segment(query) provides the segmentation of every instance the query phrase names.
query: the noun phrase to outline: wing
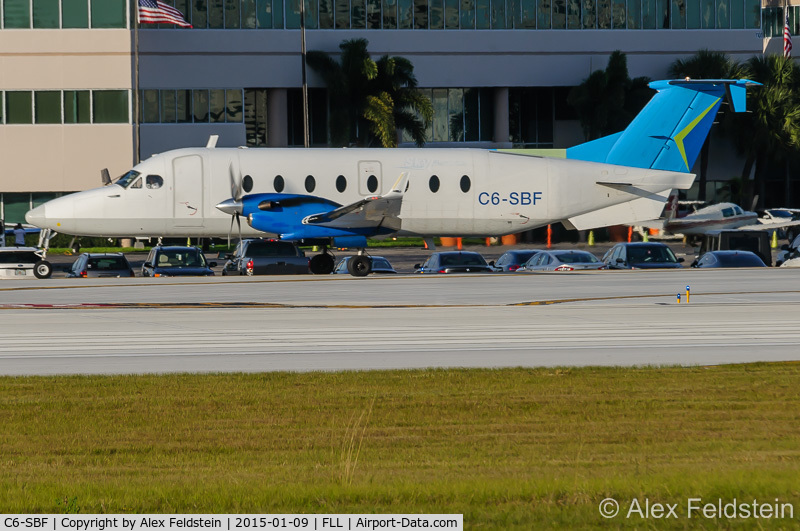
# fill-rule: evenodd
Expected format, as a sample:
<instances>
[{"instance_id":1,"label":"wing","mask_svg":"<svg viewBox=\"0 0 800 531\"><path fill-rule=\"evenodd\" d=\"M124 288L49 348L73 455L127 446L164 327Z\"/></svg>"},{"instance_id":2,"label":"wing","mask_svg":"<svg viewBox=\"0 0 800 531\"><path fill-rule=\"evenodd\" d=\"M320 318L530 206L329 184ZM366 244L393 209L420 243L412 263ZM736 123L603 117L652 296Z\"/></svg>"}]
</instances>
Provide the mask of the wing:
<instances>
[{"instance_id":1,"label":"wing","mask_svg":"<svg viewBox=\"0 0 800 531\"><path fill-rule=\"evenodd\" d=\"M340 229L359 229L377 227L384 227L395 230L400 230L401 220L399 216L403 197L408 179L408 173L401 173L389 192L381 196L372 196L327 212L308 216L302 220L303 224L321 226Z\"/></svg>"},{"instance_id":2,"label":"wing","mask_svg":"<svg viewBox=\"0 0 800 531\"><path fill-rule=\"evenodd\" d=\"M796 226L800 225L800 220L792 220L794 221L789 221L773 223L769 222L765 223L759 223L737 227L736 230L766 230L770 231L774 229L783 228L792 226Z\"/></svg>"}]
</instances>

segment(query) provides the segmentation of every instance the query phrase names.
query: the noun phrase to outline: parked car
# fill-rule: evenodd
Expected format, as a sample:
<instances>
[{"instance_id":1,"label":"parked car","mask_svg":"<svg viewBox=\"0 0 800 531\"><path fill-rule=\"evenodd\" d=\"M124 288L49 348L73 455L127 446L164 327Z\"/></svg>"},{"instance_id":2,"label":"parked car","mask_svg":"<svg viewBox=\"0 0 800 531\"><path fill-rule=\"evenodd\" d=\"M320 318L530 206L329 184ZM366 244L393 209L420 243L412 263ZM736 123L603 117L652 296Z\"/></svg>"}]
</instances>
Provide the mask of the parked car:
<instances>
[{"instance_id":1,"label":"parked car","mask_svg":"<svg viewBox=\"0 0 800 531\"><path fill-rule=\"evenodd\" d=\"M149 277L199 276L213 276L214 272L211 268L217 266L216 262L207 262L205 257L201 250L195 247L171 246L160 246L152 248L142 267L142 276Z\"/></svg>"},{"instance_id":2,"label":"parked car","mask_svg":"<svg viewBox=\"0 0 800 531\"><path fill-rule=\"evenodd\" d=\"M578 250L555 250L553 251L541 251L529 259L517 272L532 271L563 271L586 270L597 270L606 268L605 264L602 262L590 252Z\"/></svg>"},{"instance_id":3,"label":"parked car","mask_svg":"<svg viewBox=\"0 0 800 531\"><path fill-rule=\"evenodd\" d=\"M462 251L451 251L447 252L434 252L422 265L418 264L414 265L416 273L427 274L472 273L485 272L490 272L491 268L486 262L482 255L476 252Z\"/></svg>"},{"instance_id":4,"label":"parked car","mask_svg":"<svg viewBox=\"0 0 800 531\"><path fill-rule=\"evenodd\" d=\"M666 244L658 242L633 242L629 243L619 243L609 249L603 257L603 261L609 269L651 269L660 268L664 269L675 268L682 268L683 258L676 257L673 251Z\"/></svg>"},{"instance_id":5,"label":"parked car","mask_svg":"<svg viewBox=\"0 0 800 531\"><path fill-rule=\"evenodd\" d=\"M309 260L299 248L292 242L270 239L253 238L242 240L237 246L234 253L226 255L228 259L223 268L222 275L268 275L291 274L309 274Z\"/></svg>"},{"instance_id":6,"label":"parked car","mask_svg":"<svg viewBox=\"0 0 800 531\"><path fill-rule=\"evenodd\" d=\"M772 256L769 231L765 230L744 230L728 229L711 231L704 235L698 255L699 257L709 251L720 250L745 250L753 252L758 255L767 266L772 266Z\"/></svg>"},{"instance_id":7,"label":"parked car","mask_svg":"<svg viewBox=\"0 0 800 531\"><path fill-rule=\"evenodd\" d=\"M378 274L396 274L397 272L386 258L379 256L372 256L370 257L372 264L371 273ZM352 257L349 256L344 258L338 263L333 272L333 274L350 274L347 267L348 262Z\"/></svg>"},{"instance_id":8,"label":"parked car","mask_svg":"<svg viewBox=\"0 0 800 531\"><path fill-rule=\"evenodd\" d=\"M135 277L135 274L128 261L122 253L82 253L67 270L67 278L121 277Z\"/></svg>"},{"instance_id":9,"label":"parked car","mask_svg":"<svg viewBox=\"0 0 800 531\"><path fill-rule=\"evenodd\" d=\"M800 258L800 234L787 244L782 245L780 250L777 255L775 263L776 266L784 266L788 261ZM792 267L791 265L786 267Z\"/></svg>"},{"instance_id":10,"label":"parked car","mask_svg":"<svg viewBox=\"0 0 800 531\"><path fill-rule=\"evenodd\" d=\"M767 267L763 260L754 253L749 251L735 250L728 250L724 251L709 251L702 255L692 266L698 268L722 268L745 267Z\"/></svg>"},{"instance_id":11,"label":"parked car","mask_svg":"<svg viewBox=\"0 0 800 531\"><path fill-rule=\"evenodd\" d=\"M536 249L521 249L517 250L509 250L504 253L495 261L488 262L494 272L513 272L518 269L533 256L541 250Z\"/></svg>"},{"instance_id":12,"label":"parked car","mask_svg":"<svg viewBox=\"0 0 800 531\"><path fill-rule=\"evenodd\" d=\"M44 251L33 247L2 247L0 250L0 277L7 277L22 278L32 276L41 279L49 278L52 274L52 265L48 261L44 259Z\"/></svg>"}]
</instances>

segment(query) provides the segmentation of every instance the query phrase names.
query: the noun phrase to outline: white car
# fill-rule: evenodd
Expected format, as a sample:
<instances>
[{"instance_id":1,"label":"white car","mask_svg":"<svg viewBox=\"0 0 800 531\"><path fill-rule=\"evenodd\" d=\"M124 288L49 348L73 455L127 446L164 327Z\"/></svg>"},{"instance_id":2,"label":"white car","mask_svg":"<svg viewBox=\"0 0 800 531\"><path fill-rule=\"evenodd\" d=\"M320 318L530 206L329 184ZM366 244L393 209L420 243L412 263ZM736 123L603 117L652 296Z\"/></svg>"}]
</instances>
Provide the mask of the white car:
<instances>
[{"instance_id":1,"label":"white car","mask_svg":"<svg viewBox=\"0 0 800 531\"><path fill-rule=\"evenodd\" d=\"M48 261L44 259L44 251L33 247L2 247L0 250L0 278L23 278L34 276L41 279L45 279L50 277L52 273L52 266Z\"/></svg>"}]
</instances>

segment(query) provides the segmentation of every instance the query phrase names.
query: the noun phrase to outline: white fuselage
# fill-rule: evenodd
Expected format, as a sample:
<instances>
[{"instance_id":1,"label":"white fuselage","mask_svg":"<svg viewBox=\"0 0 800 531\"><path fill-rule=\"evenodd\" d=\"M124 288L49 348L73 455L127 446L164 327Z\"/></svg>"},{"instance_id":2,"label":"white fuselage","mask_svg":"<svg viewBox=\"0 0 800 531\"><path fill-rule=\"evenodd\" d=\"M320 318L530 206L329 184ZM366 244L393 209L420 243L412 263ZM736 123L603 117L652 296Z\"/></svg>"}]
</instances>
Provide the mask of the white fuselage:
<instances>
[{"instance_id":1,"label":"white fuselage","mask_svg":"<svg viewBox=\"0 0 800 531\"><path fill-rule=\"evenodd\" d=\"M597 183L622 181L652 192L684 187L687 175L589 162L519 155L476 149L409 149L191 148L171 151L151 157L133 168L141 174L142 185L123 187L117 184L65 196L41 205L28 213L28 222L62 233L89 236L128 237L190 236L195 237L225 237L231 228L231 217L214 206L232 196L231 175L246 182L249 175L253 186L244 193L274 193L314 195L345 205L367 197L386 194L402 173L408 173L408 187L402 200L400 233L427 236L486 236L507 234L541 226L636 199L637 195ZM160 188L148 188L143 180L150 174L163 178ZM264 235L242 222L243 236ZM347 185L341 192L336 185L341 175ZM276 176L285 186L276 191ZM310 191L305 185L313 179L314 187Z\"/></svg>"}]
</instances>

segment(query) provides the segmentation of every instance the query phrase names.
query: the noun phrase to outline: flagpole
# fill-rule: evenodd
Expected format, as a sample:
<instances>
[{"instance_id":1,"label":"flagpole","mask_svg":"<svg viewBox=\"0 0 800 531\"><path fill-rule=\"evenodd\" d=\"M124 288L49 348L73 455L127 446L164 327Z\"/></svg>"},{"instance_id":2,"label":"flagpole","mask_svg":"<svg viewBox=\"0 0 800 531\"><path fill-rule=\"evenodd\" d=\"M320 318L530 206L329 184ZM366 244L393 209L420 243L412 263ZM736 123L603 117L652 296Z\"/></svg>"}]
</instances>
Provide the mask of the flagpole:
<instances>
[{"instance_id":1,"label":"flagpole","mask_svg":"<svg viewBox=\"0 0 800 531\"><path fill-rule=\"evenodd\" d=\"M130 0L132 8L131 13L131 22L134 32L134 81L133 85L134 117L133 129L134 141L134 166L140 162L140 139L139 116L139 108L140 104L139 97L139 36L138 31L139 27L138 20L138 0Z\"/></svg>"},{"instance_id":2,"label":"flagpole","mask_svg":"<svg viewBox=\"0 0 800 531\"><path fill-rule=\"evenodd\" d=\"M300 17L301 39L301 52L302 74L303 118L304 146L306 148L310 147L308 96L308 90L306 74L306 50L305 27L305 0L300 0Z\"/></svg>"}]
</instances>

